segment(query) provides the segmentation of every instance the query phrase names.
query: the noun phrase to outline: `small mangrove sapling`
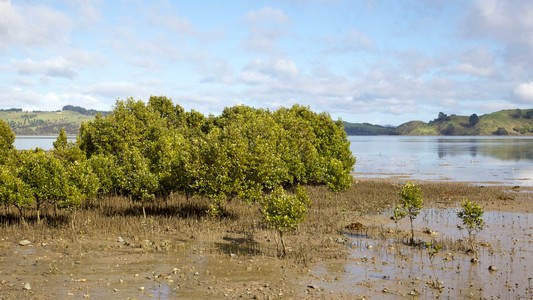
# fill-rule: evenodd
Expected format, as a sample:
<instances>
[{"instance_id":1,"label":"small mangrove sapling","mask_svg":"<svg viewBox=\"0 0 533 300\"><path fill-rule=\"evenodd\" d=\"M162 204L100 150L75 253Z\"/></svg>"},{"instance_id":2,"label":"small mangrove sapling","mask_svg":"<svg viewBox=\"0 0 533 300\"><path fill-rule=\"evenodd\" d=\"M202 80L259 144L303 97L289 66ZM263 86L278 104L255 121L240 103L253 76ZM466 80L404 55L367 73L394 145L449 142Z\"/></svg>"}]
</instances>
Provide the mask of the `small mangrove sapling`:
<instances>
[{"instance_id":1,"label":"small mangrove sapling","mask_svg":"<svg viewBox=\"0 0 533 300\"><path fill-rule=\"evenodd\" d=\"M456 215L463 221L464 228L467 232L468 236L469 250L477 254L475 244L475 240L477 235L484 227L484 221L482 217L484 213L482 207L478 204L467 199L462 202L461 209Z\"/></svg>"},{"instance_id":2,"label":"small mangrove sapling","mask_svg":"<svg viewBox=\"0 0 533 300\"><path fill-rule=\"evenodd\" d=\"M405 213L409 218L411 227L411 235L410 244L413 245L415 244L414 235L414 227L413 222L416 218L420 212L423 206L423 194L421 188L415 184L411 182L407 182L402 188L400 195L401 199L399 205L404 209Z\"/></svg>"},{"instance_id":3,"label":"small mangrove sapling","mask_svg":"<svg viewBox=\"0 0 533 300\"><path fill-rule=\"evenodd\" d=\"M277 231L279 235L281 244L281 249L278 248L278 256L281 257L285 256L286 252L285 244L283 238L284 233L289 230L294 230L305 218L309 201L308 195L303 187L298 187L295 194L288 194L282 187L278 187L269 195L263 198L261 212L263 216L263 220L273 229Z\"/></svg>"},{"instance_id":4,"label":"small mangrove sapling","mask_svg":"<svg viewBox=\"0 0 533 300\"><path fill-rule=\"evenodd\" d=\"M442 248L441 244L440 246L434 239L430 242L426 242L425 244L426 250L427 248L427 253L429 257L430 263L433 273L434 278L433 282L433 286L436 288L441 289L443 284L439 282L435 272L434 259L436 254L439 253Z\"/></svg>"}]
</instances>

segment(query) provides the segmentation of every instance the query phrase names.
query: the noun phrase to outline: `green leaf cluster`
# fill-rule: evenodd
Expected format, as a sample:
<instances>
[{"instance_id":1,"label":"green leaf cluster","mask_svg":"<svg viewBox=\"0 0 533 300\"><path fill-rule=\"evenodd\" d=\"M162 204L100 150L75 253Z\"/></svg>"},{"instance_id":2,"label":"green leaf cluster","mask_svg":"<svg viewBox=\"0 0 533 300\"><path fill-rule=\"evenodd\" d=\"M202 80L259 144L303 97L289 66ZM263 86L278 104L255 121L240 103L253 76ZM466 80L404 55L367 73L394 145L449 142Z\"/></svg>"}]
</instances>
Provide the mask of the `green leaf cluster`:
<instances>
[{"instance_id":1,"label":"green leaf cluster","mask_svg":"<svg viewBox=\"0 0 533 300\"><path fill-rule=\"evenodd\" d=\"M263 198L262 203L262 212L265 222L273 229L283 232L295 229L305 218L307 211L307 207L309 203L309 200L304 188L298 187L295 194L288 194L282 187L278 187L269 195Z\"/></svg>"},{"instance_id":2,"label":"green leaf cluster","mask_svg":"<svg viewBox=\"0 0 533 300\"><path fill-rule=\"evenodd\" d=\"M484 225L484 221L482 217L484 213L482 207L478 204L469 200L465 200L461 205L462 209L456 214L462 220L463 224L467 229L475 231L479 231L483 229Z\"/></svg>"}]
</instances>

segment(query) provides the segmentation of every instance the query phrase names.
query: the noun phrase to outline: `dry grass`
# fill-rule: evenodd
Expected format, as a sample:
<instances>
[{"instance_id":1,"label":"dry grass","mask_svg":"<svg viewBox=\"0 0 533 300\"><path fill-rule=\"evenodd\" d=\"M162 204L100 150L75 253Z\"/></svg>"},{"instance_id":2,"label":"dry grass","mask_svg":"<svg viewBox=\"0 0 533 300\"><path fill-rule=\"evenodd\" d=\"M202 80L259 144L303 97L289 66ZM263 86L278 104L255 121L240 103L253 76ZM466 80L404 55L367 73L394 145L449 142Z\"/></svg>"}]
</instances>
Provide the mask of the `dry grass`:
<instances>
[{"instance_id":1,"label":"dry grass","mask_svg":"<svg viewBox=\"0 0 533 300\"><path fill-rule=\"evenodd\" d=\"M16 241L23 239L45 242L51 239L61 239L75 241L82 239L93 241L115 239L119 236L138 242L146 240L173 240L187 243L191 241L200 242L208 253L231 254L272 257L276 255L276 235L261 222L261 214L257 205L248 205L239 201L233 201L226 204L224 215L219 218L209 217L206 213L209 202L205 199L187 199L180 195L173 195L169 199L161 200L155 204L146 206L147 219L143 217L142 208L139 204L132 204L127 198L115 197L100 199L84 208L73 211L60 211L56 213L50 208L44 211L42 223L37 225L35 211L28 211L25 215L25 222L21 222L18 211L4 207L0 212L0 233L4 239ZM339 241L343 236L346 226L386 210L394 206L399 198L398 194L403 183L389 180L358 180L348 192L334 194L319 186L309 186L308 191L311 201L307 219L300 225L298 230L287 234L287 241L289 248L288 257L299 263L307 263L322 259L346 257L346 249ZM456 183L435 183L425 182L420 184L423 191L426 206L447 206L454 205L466 198L486 205L515 202L526 196L529 200L529 194L519 193L505 187L482 187ZM384 235L383 228L374 228L375 236ZM100 247L96 241L94 247Z\"/></svg>"}]
</instances>

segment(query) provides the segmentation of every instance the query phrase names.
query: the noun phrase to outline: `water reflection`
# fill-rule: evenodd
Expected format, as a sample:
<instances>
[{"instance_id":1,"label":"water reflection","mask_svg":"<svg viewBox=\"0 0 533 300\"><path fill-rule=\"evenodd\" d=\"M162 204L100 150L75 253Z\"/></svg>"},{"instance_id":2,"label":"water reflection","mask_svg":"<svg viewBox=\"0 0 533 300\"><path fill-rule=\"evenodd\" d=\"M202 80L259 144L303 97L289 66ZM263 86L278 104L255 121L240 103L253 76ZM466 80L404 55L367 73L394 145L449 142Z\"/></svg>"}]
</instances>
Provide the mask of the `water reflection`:
<instances>
[{"instance_id":1,"label":"water reflection","mask_svg":"<svg viewBox=\"0 0 533 300\"><path fill-rule=\"evenodd\" d=\"M453 249L452 243L465 238L465 233L460 231L457 226L461 222L456 215L457 209L423 209L415 222L415 228L430 228L438 231L433 238L445 247L437 255L432 263L426 249L408 246L385 234L381 239L347 236L350 255L344 264L330 268L322 262L312 270L313 277L326 279L320 283L325 290L340 291L347 289L356 293L367 293L371 290L382 297L391 299L404 298L400 296L414 296L421 299L532 299L531 279L533 275L529 263L533 258L533 249L531 245L531 232L533 228L533 214L508 212L485 212L484 218L486 226L476 238L480 243L478 250L478 263L472 263L470 255L465 255L463 250ZM444 283L442 291L432 288L427 284L436 278ZM399 228L405 232L410 230L408 222L401 222ZM337 274L335 281L327 281L328 274ZM494 273L487 269L493 264L500 269ZM431 236L418 234L418 238L428 241ZM383 216L391 216L389 210Z\"/></svg>"},{"instance_id":2,"label":"water reflection","mask_svg":"<svg viewBox=\"0 0 533 300\"><path fill-rule=\"evenodd\" d=\"M512 160L516 161L525 160L533 160L533 139L525 138L467 138L461 139L439 138L437 141L437 149L438 157L441 158L468 155L473 158L477 157L478 155L485 156L490 156L502 160Z\"/></svg>"},{"instance_id":3,"label":"water reflection","mask_svg":"<svg viewBox=\"0 0 533 300\"><path fill-rule=\"evenodd\" d=\"M372 178L396 178L414 180L458 181L471 182L481 184L497 184L533 186L533 137L452 137L422 136L418 137L402 136L350 136L351 148L357 159L355 170L355 177Z\"/></svg>"}]
</instances>

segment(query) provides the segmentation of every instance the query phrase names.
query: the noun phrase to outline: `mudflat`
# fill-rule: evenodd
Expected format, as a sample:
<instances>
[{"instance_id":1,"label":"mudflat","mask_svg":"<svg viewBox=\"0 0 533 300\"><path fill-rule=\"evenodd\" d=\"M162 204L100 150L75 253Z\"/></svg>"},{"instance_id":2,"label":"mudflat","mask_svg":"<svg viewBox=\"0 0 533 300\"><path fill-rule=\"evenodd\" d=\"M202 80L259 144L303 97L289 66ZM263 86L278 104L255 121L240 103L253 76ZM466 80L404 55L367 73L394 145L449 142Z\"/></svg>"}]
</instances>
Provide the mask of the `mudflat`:
<instances>
[{"instance_id":1,"label":"mudflat","mask_svg":"<svg viewBox=\"0 0 533 300\"><path fill-rule=\"evenodd\" d=\"M396 205L403 182L391 180L356 180L351 189L344 193L334 194L321 187L307 187L311 202L306 220L294 231L285 235L288 252L284 258L277 258L278 236L262 222L259 206L246 204L236 200L227 203L223 216L215 218L206 215L208 204L206 199L188 199L179 194L145 207L147 218L143 216L141 205L120 197L99 199L76 211L44 211L41 223L37 224L35 212L26 211L24 221L13 207L0 210L0 299L272 299L365 299L430 298L441 297L453 299L476 298L529 299L533 296L532 270L528 267L533 258L533 189L527 187L485 186L446 182L417 182L424 194L424 208L414 223L417 246L407 244L410 229L408 219L396 224L388 218ZM456 214L461 202L466 199L479 203L484 209L485 228L476 236L476 253L467 250L466 235ZM424 242L434 242L443 248L431 257Z\"/></svg>"}]
</instances>

